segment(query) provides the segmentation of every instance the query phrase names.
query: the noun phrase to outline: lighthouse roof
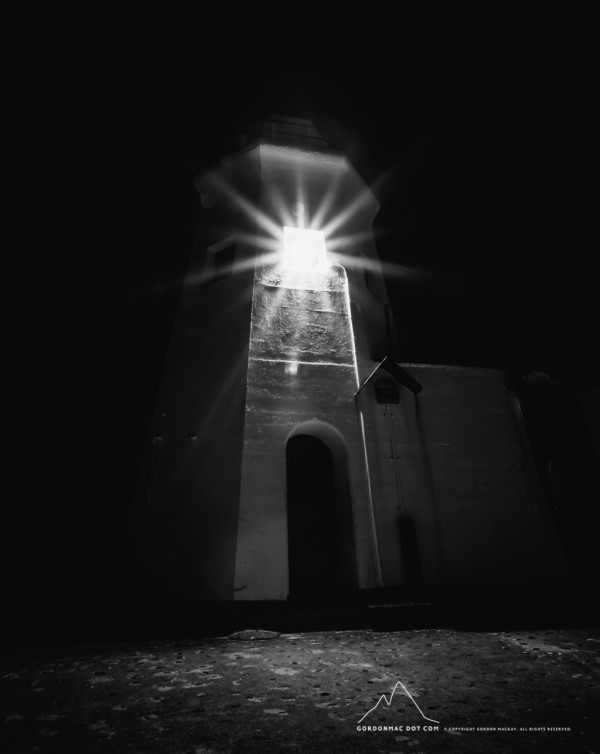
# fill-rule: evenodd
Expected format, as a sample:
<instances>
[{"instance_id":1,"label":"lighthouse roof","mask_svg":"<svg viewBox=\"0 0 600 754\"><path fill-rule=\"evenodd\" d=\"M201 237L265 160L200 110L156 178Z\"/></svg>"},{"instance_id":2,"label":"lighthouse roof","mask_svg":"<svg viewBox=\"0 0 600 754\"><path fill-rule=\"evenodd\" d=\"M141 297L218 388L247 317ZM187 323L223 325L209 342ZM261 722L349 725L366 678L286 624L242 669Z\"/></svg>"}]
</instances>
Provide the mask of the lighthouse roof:
<instances>
[{"instance_id":1,"label":"lighthouse roof","mask_svg":"<svg viewBox=\"0 0 600 754\"><path fill-rule=\"evenodd\" d=\"M324 138L310 120L288 116L270 115L264 122L251 128L246 134L247 146L253 146L266 143L281 146L289 146L314 151L337 153Z\"/></svg>"}]
</instances>

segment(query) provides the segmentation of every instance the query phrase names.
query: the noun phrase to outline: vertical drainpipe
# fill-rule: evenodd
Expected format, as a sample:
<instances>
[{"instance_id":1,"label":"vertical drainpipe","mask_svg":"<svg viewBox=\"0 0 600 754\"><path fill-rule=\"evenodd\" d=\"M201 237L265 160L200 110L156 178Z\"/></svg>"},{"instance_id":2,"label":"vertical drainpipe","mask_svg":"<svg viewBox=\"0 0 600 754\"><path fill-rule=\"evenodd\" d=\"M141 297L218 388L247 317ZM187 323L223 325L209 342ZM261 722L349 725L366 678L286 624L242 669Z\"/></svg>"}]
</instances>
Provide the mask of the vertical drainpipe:
<instances>
[{"instance_id":1,"label":"vertical drainpipe","mask_svg":"<svg viewBox=\"0 0 600 754\"><path fill-rule=\"evenodd\" d=\"M372 538L372 544L374 553L376 582L378 587L383 587L383 581L381 563L375 519L371 477L365 428L363 415L358 403L358 395L356 395L356 405L361 431L366 472L367 476L367 487L369 503L369 509Z\"/></svg>"},{"instance_id":2,"label":"vertical drainpipe","mask_svg":"<svg viewBox=\"0 0 600 754\"><path fill-rule=\"evenodd\" d=\"M347 274L344 268L344 272L346 279L346 303L351 337L357 391L355 394L355 403L357 411L361 434L364 458L367 480L367 490L369 505L369 515L371 532L371 536L374 559L376 583L377 587L382 587L383 583L380 554L375 519L371 477L365 426L363 415L358 403L358 397L360 390L360 380L356 353L350 294Z\"/></svg>"},{"instance_id":3,"label":"vertical drainpipe","mask_svg":"<svg viewBox=\"0 0 600 754\"><path fill-rule=\"evenodd\" d=\"M396 448L393 420L393 414L391 408L391 404L384 404L388 427L393 466L395 484L397 496L399 504L399 509L402 515L408 514L407 513L398 465L398 458ZM391 308L388 302L384 306L385 323L388 346L388 354L389 358L395 361L394 345L392 333L391 314Z\"/></svg>"},{"instance_id":4,"label":"vertical drainpipe","mask_svg":"<svg viewBox=\"0 0 600 754\"><path fill-rule=\"evenodd\" d=\"M406 509L398 467L398 459L396 449L393 421L392 404L384 403L384 414L387 418L388 431L389 435L391 457L393 464L394 477L397 496L401 513L407 513ZM387 302L384 306L385 323L388 346L388 357L395 362L395 357L391 323L391 307Z\"/></svg>"}]
</instances>

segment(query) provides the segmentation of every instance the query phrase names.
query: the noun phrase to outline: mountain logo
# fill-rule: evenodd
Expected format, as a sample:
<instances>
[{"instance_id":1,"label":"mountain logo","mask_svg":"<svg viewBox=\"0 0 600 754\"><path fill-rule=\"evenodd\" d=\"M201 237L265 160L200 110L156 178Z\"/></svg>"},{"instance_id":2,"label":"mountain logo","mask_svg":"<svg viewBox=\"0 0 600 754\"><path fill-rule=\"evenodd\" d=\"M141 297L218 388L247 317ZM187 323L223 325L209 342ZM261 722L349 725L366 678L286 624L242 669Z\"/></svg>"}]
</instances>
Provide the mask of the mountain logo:
<instances>
[{"instance_id":1,"label":"mountain logo","mask_svg":"<svg viewBox=\"0 0 600 754\"><path fill-rule=\"evenodd\" d=\"M359 725L373 712L383 703L390 707L394 696L399 686L401 688L411 701L424 719L433 723L439 724L440 722L426 716L422 711L417 703L411 694L402 682L398 681L395 685L388 699L385 694L382 694L376 704L363 715L357 724Z\"/></svg>"}]
</instances>

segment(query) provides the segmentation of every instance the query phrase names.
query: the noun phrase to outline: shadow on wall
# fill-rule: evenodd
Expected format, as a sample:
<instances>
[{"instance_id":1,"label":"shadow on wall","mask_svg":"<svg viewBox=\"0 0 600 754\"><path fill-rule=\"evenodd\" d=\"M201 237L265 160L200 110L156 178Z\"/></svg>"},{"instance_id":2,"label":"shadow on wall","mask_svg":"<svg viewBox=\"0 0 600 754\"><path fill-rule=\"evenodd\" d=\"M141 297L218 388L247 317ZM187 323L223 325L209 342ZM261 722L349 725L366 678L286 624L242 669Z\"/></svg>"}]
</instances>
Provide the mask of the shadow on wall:
<instances>
[{"instance_id":1,"label":"shadow on wall","mask_svg":"<svg viewBox=\"0 0 600 754\"><path fill-rule=\"evenodd\" d=\"M520 404L530 445L544 492L570 565L577 580L582 582L593 581L600 575L600 560L597 548L597 533L600 526L598 464L593 448L593 441L576 397L563 386L543 373L536 372L524 376L512 385Z\"/></svg>"}]
</instances>

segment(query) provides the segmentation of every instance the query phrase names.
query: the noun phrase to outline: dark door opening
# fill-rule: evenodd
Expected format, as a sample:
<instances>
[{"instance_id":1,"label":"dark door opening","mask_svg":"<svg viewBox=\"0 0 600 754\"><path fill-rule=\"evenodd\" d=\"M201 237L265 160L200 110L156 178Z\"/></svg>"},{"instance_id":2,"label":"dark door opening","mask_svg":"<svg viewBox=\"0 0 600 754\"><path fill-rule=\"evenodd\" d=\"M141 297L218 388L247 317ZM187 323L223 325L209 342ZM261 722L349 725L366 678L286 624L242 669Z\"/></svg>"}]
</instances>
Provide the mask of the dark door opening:
<instances>
[{"instance_id":1,"label":"dark door opening","mask_svg":"<svg viewBox=\"0 0 600 754\"><path fill-rule=\"evenodd\" d=\"M339 604L346 599L349 583L349 568L346 562L343 526L339 514L340 502L336 493L336 479L333 456L327 445L318 438L308 435L297 435L289 439L286 449L289 575L290 586L289 591L290 600L298 604L324 607Z\"/></svg>"}]
</instances>

